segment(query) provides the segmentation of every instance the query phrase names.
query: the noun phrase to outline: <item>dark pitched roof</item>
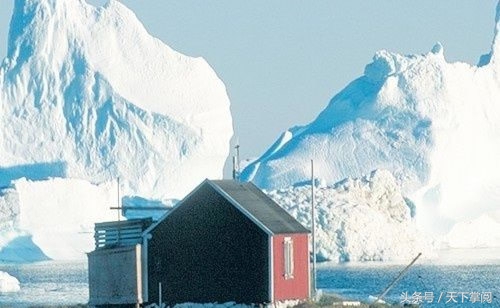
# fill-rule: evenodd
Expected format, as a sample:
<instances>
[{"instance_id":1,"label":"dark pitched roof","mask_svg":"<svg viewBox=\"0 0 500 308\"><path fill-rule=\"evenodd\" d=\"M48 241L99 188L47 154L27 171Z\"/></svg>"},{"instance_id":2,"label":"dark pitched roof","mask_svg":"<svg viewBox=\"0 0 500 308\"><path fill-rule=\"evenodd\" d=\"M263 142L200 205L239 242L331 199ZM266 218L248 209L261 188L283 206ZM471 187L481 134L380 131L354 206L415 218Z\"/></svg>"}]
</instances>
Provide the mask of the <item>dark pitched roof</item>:
<instances>
[{"instance_id":1,"label":"dark pitched roof","mask_svg":"<svg viewBox=\"0 0 500 308\"><path fill-rule=\"evenodd\" d=\"M207 179L192 191L171 210L164 215L143 232L143 236L146 236L180 206L182 206L185 200L197 193L198 190L205 185L209 185L268 234L273 235L277 234L298 233L310 233L310 231L303 226L293 217L259 189L258 187L251 183L231 180L209 180Z\"/></svg>"},{"instance_id":2,"label":"dark pitched roof","mask_svg":"<svg viewBox=\"0 0 500 308\"><path fill-rule=\"evenodd\" d=\"M309 233L309 230L303 226L285 210L281 207L252 183L244 182L240 182L232 180L207 180L208 183L217 190L234 205L244 212L248 216L261 227L266 229L267 232L273 234L298 233Z\"/></svg>"}]
</instances>

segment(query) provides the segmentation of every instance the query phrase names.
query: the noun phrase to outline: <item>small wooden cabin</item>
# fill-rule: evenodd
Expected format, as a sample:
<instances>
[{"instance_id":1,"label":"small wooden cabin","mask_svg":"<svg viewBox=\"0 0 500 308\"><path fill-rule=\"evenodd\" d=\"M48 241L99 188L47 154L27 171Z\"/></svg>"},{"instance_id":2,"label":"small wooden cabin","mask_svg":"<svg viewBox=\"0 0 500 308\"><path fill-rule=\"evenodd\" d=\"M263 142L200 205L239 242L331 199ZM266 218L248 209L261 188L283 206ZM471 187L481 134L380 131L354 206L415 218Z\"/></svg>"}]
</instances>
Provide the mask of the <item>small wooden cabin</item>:
<instances>
[{"instance_id":1,"label":"small wooden cabin","mask_svg":"<svg viewBox=\"0 0 500 308\"><path fill-rule=\"evenodd\" d=\"M95 223L95 250L88 254L89 294L89 305L107 307L111 305L132 305L137 306L144 303L144 298L143 275L146 270L143 265L143 257L146 253L143 249L143 233L152 223L152 219L135 219L133 220Z\"/></svg>"},{"instance_id":2,"label":"small wooden cabin","mask_svg":"<svg viewBox=\"0 0 500 308\"><path fill-rule=\"evenodd\" d=\"M170 305L186 302L208 303L212 302L265 303L296 299L307 299L310 293L309 250L309 231L253 184L236 182L232 180L205 180L169 212L142 232L142 242L133 244L135 248L126 255L118 250L124 247L97 247L95 251L89 254L90 305L163 303ZM136 285L131 286L128 294L137 294L134 302L128 296L127 302L111 302L101 295L96 296L101 284L117 284L118 275L99 270L100 264L115 264L112 260L135 254L135 262L129 262L117 270L130 280L136 280ZM98 279L91 272L100 272L107 277ZM106 254L108 261L103 263L102 254ZM91 262L99 257L100 262ZM136 273L131 275L128 271Z\"/></svg>"}]
</instances>

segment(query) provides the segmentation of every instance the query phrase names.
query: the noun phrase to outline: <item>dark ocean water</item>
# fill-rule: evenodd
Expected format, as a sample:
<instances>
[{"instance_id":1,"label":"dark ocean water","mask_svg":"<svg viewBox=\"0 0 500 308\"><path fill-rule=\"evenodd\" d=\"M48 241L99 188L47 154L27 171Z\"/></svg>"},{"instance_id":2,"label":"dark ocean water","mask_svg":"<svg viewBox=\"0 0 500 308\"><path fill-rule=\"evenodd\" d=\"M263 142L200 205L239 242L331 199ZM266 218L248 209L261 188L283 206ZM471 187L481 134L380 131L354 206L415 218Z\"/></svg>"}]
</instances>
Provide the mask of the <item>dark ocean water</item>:
<instances>
[{"instance_id":1,"label":"dark ocean water","mask_svg":"<svg viewBox=\"0 0 500 308\"><path fill-rule=\"evenodd\" d=\"M425 264L423 265L415 265L386 296L386 301L392 303L405 303L421 300L421 307L500 307L500 265L439 265ZM347 298L364 301L368 301L370 295L376 297L385 289L398 274L404 266L399 265L383 265L379 266L337 266L329 268L324 268L318 271L318 288L341 295Z\"/></svg>"},{"instance_id":2,"label":"dark ocean water","mask_svg":"<svg viewBox=\"0 0 500 308\"><path fill-rule=\"evenodd\" d=\"M74 304L87 303L88 299L88 287L87 262L74 262L46 261L44 262L25 264L0 264L0 271L6 272L15 277L20 281L21 288L20 292L0 295L0 307L22 307L36 305Z\"/></svg>"},{"instance_id":3,"label":"dark ocean water","mask_svg":"<svg viewBox=\"0 0 500 308\"><path fill-rule=\"evenodd\" d=\"M471 249L441 251L437 260L418 260L389 292L385 298L388 303L407 303L420 300L421 307L491 307L500 308L500 249ZM371 296L372 300L382 293L387 286L391 283L406 266L406 264L368 263L337 265L324 263L318 267L317 287L325 291L338 294L350 299L368 302Z\"/></svg>"},{"instance_id":4,"label":"dark ocean water","mask_svg":"<svg viewBox=\"0 0 500 308\"><path fill-rule=\"evenodd\" d=\"M445 257L437 261L425 261L417 262L390 292L386 297L388 302L400 302L405 299L412 300L418 299L418 292L424 297L427 291L427 302L432 298L432 303L422 303L422 307L500 307L500 251L490 251L483 257L470 258L470 251L452 252L453 259L449 260ZM86 262L62 262L49 261L31 264L0 264L0 271L5 271L17 278L21 284L21 291L17 293L0 295L0 307L19 307L33 305L74 304L84 304L88 301L87 268ZM337 293L349 299L367 301L370 296L377 296L398 274L406 264L369 263L340 265L323 263L318 266L317 286L325 292ZM480 302L472 302L471 293L473 298L478 297ZM485 302L491 293L491 303ZM408 299L401 295L408 294Z\"/></svg>"}]
</instances>

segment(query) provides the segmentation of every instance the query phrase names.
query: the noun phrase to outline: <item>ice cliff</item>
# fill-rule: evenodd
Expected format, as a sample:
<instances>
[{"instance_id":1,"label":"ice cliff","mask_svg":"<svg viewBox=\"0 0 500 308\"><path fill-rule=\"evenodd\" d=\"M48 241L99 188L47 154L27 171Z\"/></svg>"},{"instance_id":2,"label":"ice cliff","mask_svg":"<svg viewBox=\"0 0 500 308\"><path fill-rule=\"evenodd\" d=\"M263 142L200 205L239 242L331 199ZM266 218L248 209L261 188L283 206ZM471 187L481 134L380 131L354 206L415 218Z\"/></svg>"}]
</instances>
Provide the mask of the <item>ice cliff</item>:
<instances>
[{"instance_id":1,"label":"ice cliff","mask_svg":"<svg viewBox=\"0 0 500 308\"><path fill-rule=\"evenodd\" d=\"M15 0L9 34L7 55L0 68L0 260L29 261L51 258L60 259L81 258L93 248L93 223L117 218L109 206L116 205L117 181L119 177L121 194L131 200L152 200L160 202L170 199L180 199L205 178L222 178L224 164L229 152L229 142L233 132L230 105L225 86L205 60L180 54L149 34L133 12L117 1L111 0L102 7L96 7L83 0Z\"/></svg>"},{"instance_id":2,"label":"ice cliff","mask_svg":"<svg viewBox=\"0 0 500 308\"><path fill-rule=\"evenodd\" d=\"M180 54L149 34L131 10L117 1L112 0L102 7L95 7L82 0L16 0L10 27L7 56L0 69L0 184L7 187L12 180L23 177L35 180L56 177L87 179L93 183L100 183L120 177L123 193L159 199L182 197L205 178L221 178L223 166L229 151L229 141L232 135L232 121L225 86L205 60Z\"/></svg>"}]
</instances>

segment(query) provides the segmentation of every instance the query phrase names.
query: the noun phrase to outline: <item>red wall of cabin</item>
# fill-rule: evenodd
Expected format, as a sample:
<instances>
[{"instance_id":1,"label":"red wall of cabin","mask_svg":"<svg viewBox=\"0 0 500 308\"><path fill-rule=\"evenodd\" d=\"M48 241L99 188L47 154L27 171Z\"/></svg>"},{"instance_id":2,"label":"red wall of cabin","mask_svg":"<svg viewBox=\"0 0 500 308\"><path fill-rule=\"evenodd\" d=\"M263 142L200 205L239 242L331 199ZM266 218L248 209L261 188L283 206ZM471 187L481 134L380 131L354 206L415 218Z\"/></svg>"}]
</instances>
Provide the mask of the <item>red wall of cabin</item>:
<instances>
[{"instance_id":1,"label":"red wall of cabin","mask_svg":"<svg viewBox=\"0 0 500 308\"><path fill-rule=\"evenodd\" d=\"M273 237L273 255L274 299L276 301L280 301L294 299L307 299L309 296L309 263L308 240L308 234L297 234L281 235L281 234ZM293 278L285 279L284 272L285 272L284 257L284 237L291 237L293 241L293 250L294 272Z\"/></svg>"}]
</instances>

